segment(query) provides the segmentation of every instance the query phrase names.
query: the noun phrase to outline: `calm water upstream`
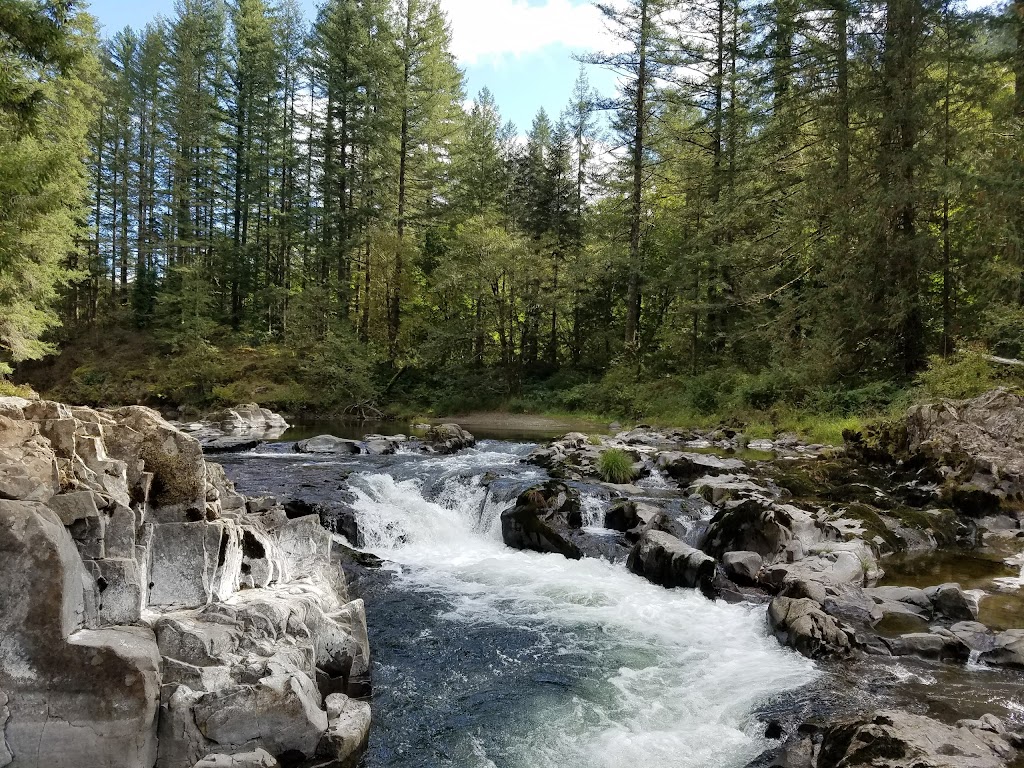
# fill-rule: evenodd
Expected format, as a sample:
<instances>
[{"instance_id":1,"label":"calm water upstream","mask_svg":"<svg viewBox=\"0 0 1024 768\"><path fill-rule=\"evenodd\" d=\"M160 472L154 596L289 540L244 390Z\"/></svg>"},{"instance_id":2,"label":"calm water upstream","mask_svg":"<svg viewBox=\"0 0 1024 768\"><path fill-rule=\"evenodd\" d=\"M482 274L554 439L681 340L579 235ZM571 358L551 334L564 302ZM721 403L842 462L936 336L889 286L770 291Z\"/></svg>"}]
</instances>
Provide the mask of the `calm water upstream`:
<instances>
[{"instance_id":1,"label":"calm water upstream","mask_svg":"<svg viewBox=\"0 0 1024 768\"><path fill-rule=\"evenodd\" d=\"M709 602L694 591L664 590L628 573L623 566L596 560L579 561L511 550L501 542L499 516L521 490L545 476L540 470L519 463L531 444L484 440L478 448L450 457L419 456L320 458L293 454L289 442L273 445L256 452L219 457L245 494L274 493L284 498L331 499L344 487L352 489L367 549L388 561L384 569L361 572L353 589L365 599L374 658L374 725L367 768L437 766L521 768L740 768L767 747L754 711L817 677L814 665L768 638L762 609Z\"/></svg>"}]
</instances>

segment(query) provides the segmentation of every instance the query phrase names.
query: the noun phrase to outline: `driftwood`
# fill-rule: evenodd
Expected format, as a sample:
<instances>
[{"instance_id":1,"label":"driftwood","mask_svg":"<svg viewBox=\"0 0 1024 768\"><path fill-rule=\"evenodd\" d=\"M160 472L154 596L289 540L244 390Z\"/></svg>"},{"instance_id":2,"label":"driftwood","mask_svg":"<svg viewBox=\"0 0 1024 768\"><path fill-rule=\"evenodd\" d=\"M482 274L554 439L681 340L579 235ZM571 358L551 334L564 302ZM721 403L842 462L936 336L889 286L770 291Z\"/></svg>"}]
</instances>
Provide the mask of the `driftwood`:
<instances>
[{"instance_id":1,"label":"driftwood","mask_svg":"<svg viewBox=\"0 0 1024 768\"><path fill-rule=\"evenodd\" d=\"M994 364L1018 367L1024 366L1024 361L1018 359L1006 358L988 355L986 355L985 359Z\"/></svg>"},{"instance_id":2,"label":"driftwood","mask_svg":"<svg viewBox=\"0 0 1024 768\"><path fill-rule=\"evenodd\" d=\"M368 401L348 406L345 410L345 415L361 422L370 421L384 421L386 418L383 412L373 405L371 401Z\"/></svg>"}]
</instances>

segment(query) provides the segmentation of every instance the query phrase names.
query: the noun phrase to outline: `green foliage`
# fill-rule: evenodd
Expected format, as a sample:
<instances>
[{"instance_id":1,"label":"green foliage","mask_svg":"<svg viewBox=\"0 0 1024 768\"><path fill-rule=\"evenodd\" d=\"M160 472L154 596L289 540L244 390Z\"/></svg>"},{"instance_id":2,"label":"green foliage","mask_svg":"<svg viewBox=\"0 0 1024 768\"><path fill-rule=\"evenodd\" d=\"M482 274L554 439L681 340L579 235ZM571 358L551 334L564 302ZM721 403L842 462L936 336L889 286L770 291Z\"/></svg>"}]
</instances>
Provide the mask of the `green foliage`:
<instances>
[{"instance_id":1,"label":"green foliage","mask_svg":"<svg viewBox=\"0 0 1024 768\"><path fill-rule=\"evenodd\" d=\"M0 397L19 397L30 398L34 393L30 387L22 385L16 385L0 375Z\"/></svg>"},{"instance_id":2,"label":"green foliage","mask_svg":"<svg viewBox=\"0 0 1024 768\"><path fill-rule=\"evenodd\" d=\"M60 323L54 308L59 289L72 274L65 262L82 238L87 182L83 159L88 153L86 141L96 97L92 84L96 68L94 28L90 17L81 12L69 14L61 3L57 8L16 0L0 9L0 18L14 17L0 34L0 356L14 362L38 358L54 349L42 338L45 332Z\"/></svg>"},{"instance_id":3,"label":"green foliage","mask_svg":"<svg viewBox=\"0 0 1024 768\"><path fill-rule=\"evenodd\" d=\"M629 454L620 449L608 449L600 454L598 462L598 470L603 479L607 482L615 484L626 484L632 482L636 477L633 461Z\"/></svg>"},{"instance_id":4,"label":"green foliage","mask_svg":"<svg viewBox=\"0 0 1024 768\"><path fill-rule=\"evenodd\" d=\"M947 358L932 356L929 360L929 367L918 376L919 384L929 398L940 398L965 399L979 395L993 388L997 384L993 366L982 349L975 347L968 347Z\"/></svg>"}]
</instances>

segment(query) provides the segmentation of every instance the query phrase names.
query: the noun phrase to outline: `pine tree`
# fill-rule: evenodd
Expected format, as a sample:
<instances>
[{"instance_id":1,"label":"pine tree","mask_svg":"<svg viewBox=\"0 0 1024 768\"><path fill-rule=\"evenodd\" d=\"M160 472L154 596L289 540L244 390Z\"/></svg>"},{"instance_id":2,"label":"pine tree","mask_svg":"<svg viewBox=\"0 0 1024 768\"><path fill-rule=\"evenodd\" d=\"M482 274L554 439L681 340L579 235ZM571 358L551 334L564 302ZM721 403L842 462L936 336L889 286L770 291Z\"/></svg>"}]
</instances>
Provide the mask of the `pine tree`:
<instances>
[{"instance_id":1,"label":"pine tree","mask_svg":"<svg viewBox=\"0 0 1024 768\"><path fill-rule=\"evenodd\" d=\"M598 54L586 58L588 62L611 68L624 77L620 97L603 106L616 109L616 129L628 151L630 180L629 193L630 204L628 245L625 332L626 350L636 353L640 330L644 203L644 193L649 163L649 140L651 125L658 108L655 85L671 63L665 46L664 17L671 5L664 0L629 0L622 6L598 3L598 7L614 34L628 51L617 54Z\"/></svg>"},{"instance_id":2,"label":"pine tree","mask_svg":"<svg viewBox=\"0 0 1024 768\"><path fill-rule=\"evenodd\" d=\"M59 287L72 277L67 268L69 257L86 240L87 171L83 160L88 154L87 139L98 94L94 86L99 74L93 20L67 3L36 4L15 0L0 7L0 179L4 180L0 202L0 376L10 372L10 364L40 357L54 348L42 339L44 332L59 324L54 307Z\"/></svg>"}]
</instances>

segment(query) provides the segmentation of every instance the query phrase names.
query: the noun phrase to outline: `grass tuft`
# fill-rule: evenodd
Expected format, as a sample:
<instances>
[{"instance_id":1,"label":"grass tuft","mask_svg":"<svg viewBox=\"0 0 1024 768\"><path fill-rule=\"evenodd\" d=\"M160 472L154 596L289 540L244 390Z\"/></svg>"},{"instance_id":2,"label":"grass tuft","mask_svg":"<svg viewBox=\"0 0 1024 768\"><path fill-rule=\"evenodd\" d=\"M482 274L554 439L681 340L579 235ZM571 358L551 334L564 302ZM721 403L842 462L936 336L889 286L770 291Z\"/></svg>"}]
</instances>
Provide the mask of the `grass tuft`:
<instances>
[{"instance_id":1,"label":"grass tuft","mask_svg":"<svg viewBox=\"0 0 1024 768\"><path fill-rule=\"evenodd\" d=\"M633 460L626 452L620 449L610 449L605 451L600 455L598 463L598 471L606 482L617 484L627 484L632 482L636 477Z\"/></svg>"}]
</instances>

